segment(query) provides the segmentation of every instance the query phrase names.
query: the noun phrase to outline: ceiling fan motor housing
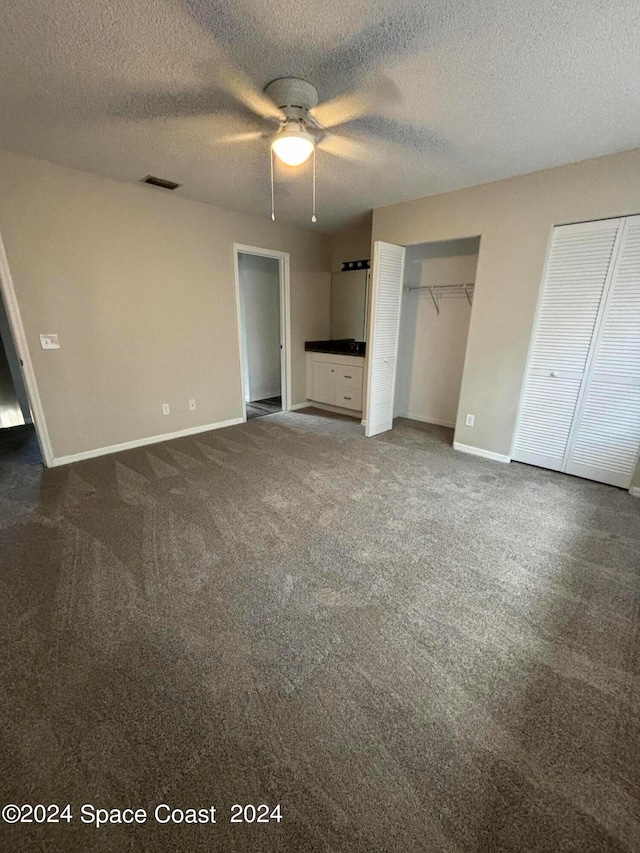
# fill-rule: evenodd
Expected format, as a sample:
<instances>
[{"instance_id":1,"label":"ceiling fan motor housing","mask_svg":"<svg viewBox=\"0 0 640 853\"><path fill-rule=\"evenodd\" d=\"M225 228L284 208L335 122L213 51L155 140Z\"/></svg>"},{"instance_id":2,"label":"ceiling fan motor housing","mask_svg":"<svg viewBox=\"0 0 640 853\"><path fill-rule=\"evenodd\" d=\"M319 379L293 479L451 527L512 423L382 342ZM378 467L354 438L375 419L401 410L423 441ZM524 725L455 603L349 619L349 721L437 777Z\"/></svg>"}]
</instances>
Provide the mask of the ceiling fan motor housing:
<instances>
[{"instance_id":1,"label":"ceiling fan motor housing","mask_svg":"<svg viewBox=\"0 0 640 853\"><path fill-rule=\"evenodd\" d=\"M281 109L293 108L307 112L318 105L318 93L316 88L308 82L298 78L287 77L276 79L267 84L264 91L274 102Z\"/></svg>"}]
</instances>

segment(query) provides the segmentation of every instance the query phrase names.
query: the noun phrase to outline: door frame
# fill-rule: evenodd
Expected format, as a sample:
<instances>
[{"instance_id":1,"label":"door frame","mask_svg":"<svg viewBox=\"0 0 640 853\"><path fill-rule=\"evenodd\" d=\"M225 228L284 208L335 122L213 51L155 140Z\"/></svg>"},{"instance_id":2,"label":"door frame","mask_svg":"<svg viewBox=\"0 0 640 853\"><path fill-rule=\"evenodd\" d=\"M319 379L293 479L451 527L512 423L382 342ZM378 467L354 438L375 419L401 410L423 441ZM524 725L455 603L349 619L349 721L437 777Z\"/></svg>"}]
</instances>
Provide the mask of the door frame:
<instances>
[{"instance_id":1,"label":"door frame","mask_svg":"<svg viewBox=\"0 0 640 853\"><path fill-rule=\"evenodd\" d=\"M5 249L1 234L0 235L0 292L7 315L15 349L20 362L20 366L38 442L41 454L45 467L52 467L54 463L54 458L49 434L32 362L30 356L26 335Z\"/></svg>"},{"instance_id":2,"label":"door frame","mask_svg":"<svg viewBox=\"0 0 640 853\"><path fill-rule=\"evenodd\" d=\"M290 411L291 403L291 345L290 312L290 254L285 252L233 243L234 273L239 361L241 381L241 395L243 420L247 421L245 393L244 360L244 351L242 339L242 318L240 294L240 286L238 258L239 254L248 254L276 259L279 263L281 366L281 385L282 411Z\"/></svg>"}]
</instances>

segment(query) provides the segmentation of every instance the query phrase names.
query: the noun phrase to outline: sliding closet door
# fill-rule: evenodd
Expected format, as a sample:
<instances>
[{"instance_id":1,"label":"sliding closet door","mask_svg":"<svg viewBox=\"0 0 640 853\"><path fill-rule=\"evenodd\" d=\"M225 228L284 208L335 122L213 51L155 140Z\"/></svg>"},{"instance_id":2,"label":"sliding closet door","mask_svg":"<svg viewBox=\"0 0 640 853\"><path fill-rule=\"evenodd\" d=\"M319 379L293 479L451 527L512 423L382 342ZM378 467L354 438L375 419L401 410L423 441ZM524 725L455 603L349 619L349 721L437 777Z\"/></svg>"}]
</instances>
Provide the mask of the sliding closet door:
<instances>
[{"instance_id":1,"label":"sliding closet door","mask_svg":"<svg viewBox=\"0 0 640 853\"><path fill-rule=\"evenodd\" d=\"M514 460L557 470L563 470L567 447L596 326L602 307L602 297L611 275L611 261L618 244L621 220L615 219L558 227L554 229L537 317L512 456Z\"/></svg>"},{"instance_id":2,"label":"sliding closet door","mask_svg":"<svg viewBox=\"0 0 640 853\"><path fill-rule=\"evenodd\" d=\"M365 410L366 425L365 434L369 437L392 429L394 404L401 303L404 272L405 248L376 240L374 247L371 281L371 313L367 349L368 363Z\"/></svg>"},{"instance_id":3,"label":"sliding closet door","mask_svg":"<svg viewBox=\"0 0 640 853\"><path fill-rule=\"evenodd\" d=\"M631 482L640 446L640 215L623 220L621 245L614 263L610 286L606 295L602 321L596 333L591 364L577 412L567 455L567 473L627 488Z\"/></svg>"}]
</instances>

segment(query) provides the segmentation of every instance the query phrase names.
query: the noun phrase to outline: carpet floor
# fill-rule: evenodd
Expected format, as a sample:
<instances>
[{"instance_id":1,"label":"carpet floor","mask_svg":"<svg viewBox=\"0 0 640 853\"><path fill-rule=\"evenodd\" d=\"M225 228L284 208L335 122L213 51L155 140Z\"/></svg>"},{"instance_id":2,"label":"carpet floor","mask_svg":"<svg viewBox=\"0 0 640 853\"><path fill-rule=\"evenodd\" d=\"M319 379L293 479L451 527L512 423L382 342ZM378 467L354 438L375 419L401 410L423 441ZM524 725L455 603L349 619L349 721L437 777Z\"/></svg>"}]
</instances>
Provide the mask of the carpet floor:
<instances>
[{"instance_id":1,"label":"carpet floor","mask_svg":"<svg viewBox=\"0 0 640 853\"><path fill-rule=\"evenodd\" d=\"M405 421L377 439L365 439L357 421L306 410L49 470L17 457L0 457L1 544L0 781L2 803L71 805L71 822L0 824L1 851L163 851L477 853L488 851L640 851L640 502L622 490L518 464L504 465L453 452L450 431ZM159 823L153 815L158 804L183 810L217 808L215 824ZM281 804L282 821L230 823L232 806ZM88 805L105 809L144 808L146 823L94 825Z\"/></svg>"}]
</instances>

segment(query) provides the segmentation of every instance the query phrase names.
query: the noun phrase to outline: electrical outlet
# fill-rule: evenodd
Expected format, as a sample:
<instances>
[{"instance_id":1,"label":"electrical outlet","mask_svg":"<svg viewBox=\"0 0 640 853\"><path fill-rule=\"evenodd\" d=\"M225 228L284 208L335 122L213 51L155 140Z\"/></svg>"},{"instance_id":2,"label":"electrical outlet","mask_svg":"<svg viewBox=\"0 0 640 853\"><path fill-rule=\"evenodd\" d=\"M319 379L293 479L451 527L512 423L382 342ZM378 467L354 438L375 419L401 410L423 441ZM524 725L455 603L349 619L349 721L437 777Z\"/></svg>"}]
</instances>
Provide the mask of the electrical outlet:
<instances>
[{"instance_id":1,"label":"electrical outlet","mask_svg":"<svg viewBox=\"0 0 640 853\"><path fill-rule=\"evenodd\" d=\"M466 416L465 425L469 427L473 427L474 425L475 416L472 414L467 414Z\"/></svg>"},{"instance_id":2,"label":"electrical outlet","mask_svg":"<svg viewBox=\"0 0 640 853\"><path fill-rule=\"evenodd\" d=\"M169 404L164 403L166 404L162 404L162 414L165 415L169 415L170 413L170 408Z\"/></svg>"},{"instance_id":3,"label":"electrical outlet","mask_svg":"<svg viewBox=\"0 0 640 853\"><path fill-rule=\"evenodd\" d=\"M42 349L59 349L60 346L57 334L40 334L40 340Z\"/></svg>"},{"instance_id":4,"label":"electrical outlet","mask_svg":"<svg viewBox=\"0 0 640 853\"><path fill-rule=\"evenodd\" d=\"M195 411L196 409L196 402L195 398L190 398L188 402L188 407L190 411Z\"/></svg>"}]
</instances>

